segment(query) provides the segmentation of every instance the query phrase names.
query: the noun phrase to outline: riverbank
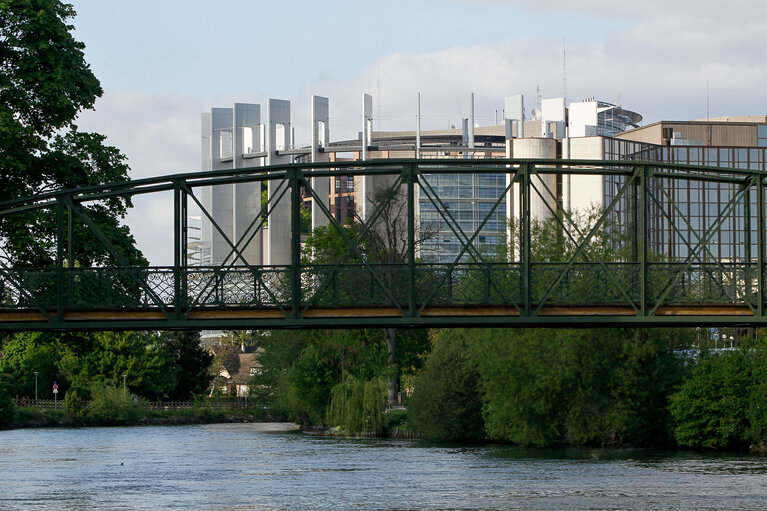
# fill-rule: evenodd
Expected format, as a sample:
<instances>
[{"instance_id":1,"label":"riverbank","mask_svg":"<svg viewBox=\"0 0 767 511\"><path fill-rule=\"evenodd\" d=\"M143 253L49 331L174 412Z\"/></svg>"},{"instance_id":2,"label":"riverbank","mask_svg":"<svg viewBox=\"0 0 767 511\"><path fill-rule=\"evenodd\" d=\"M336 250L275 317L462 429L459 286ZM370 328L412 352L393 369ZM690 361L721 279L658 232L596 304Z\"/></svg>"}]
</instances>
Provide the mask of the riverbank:
<instances>
[{"instance_id":1,"label":"riverbank","mask_svg":"<svg viewBox=\"0 0 767 511\"><path fill-rule=\"evenodd\" d=\"M40 428L49 427L78 427L176 425L224 423L244 423L283 422L287 419L280 414L275 414L270 410L262 408L218 409L200 407L181 409L153 410L142 408L131 410L131 413L107 417L90 415L76 417L61 409L52 409L29 407L17 407L15 411L12 423L6 429Z\"/></svg>"}]
</instances>

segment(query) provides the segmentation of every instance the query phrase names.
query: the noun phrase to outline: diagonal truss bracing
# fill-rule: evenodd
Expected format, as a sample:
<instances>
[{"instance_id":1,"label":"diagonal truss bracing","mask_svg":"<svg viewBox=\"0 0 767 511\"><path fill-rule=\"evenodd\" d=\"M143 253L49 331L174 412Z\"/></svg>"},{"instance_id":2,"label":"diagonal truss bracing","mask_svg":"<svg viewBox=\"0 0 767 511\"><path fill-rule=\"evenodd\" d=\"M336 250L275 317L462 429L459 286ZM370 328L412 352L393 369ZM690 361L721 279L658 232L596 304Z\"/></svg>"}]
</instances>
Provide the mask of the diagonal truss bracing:
<instances>
[{"instance_id":1,"label":"diagonal truss bracing","mask_svg":"<svg viewBox=\"0 0 767 511\"><path fill-rule=\"evenodd\" d=\"M296 164L187 174L51 193L0 204L0 221L38 211L49 211L57 226L51 249L54 265L38 269L0 260L0 330L195 328L275 328L389 326L544 326L714 324L767 325L764 248L765 239L764 174L757 171L700 167L652 162L537 160L468 160L448 159ZM93 201L172 191L174 196L173 261L172 267L132 267L87 207ZM233 237L194 194L200 187L279 180L274 192L246 221L247 228ZM311 185L312 178L345 176L383 183L379 198L354 230L343 226ZM509 176L467 228L432 177L442 174L465 175L474 173ZM601 176L617 185L590 226L581 224L545 175ZM272 267L248 260L245 252L283 200L290 204L290 220L283 226L270 221L270 228L286 229L291 235L289 263ZM665 187L656 185L660 182L699 182L733 191L710 222L695 230L689 204L678 202ZM189 204L196 207L223 241L225 258L216 266L191 266L187 258ZM328 219L324 234L337 240L340 252L328 260L302 247L300 212L305 196L318 203L314 210ZM493 256L478 245L480 234L518 189L519 230L507 230L508 257ZM429 227L419 220L419 207L426 204L459 244L449 260L431 260L417 246ZM83 267L75 260L73 219L94 238L117 265L113 267ZM610 246L594 246L613 215L627 219L624 252L610 256ZM534 224L544 222L568 247L564 259L546 260ZM742 229L743 246L736 246L730 260L718 257L710 242L726 230ZM398 247L380 247L384 226ZM404 214L394 220L387 217L395 210Z\"/></svg>"}]
</instances>

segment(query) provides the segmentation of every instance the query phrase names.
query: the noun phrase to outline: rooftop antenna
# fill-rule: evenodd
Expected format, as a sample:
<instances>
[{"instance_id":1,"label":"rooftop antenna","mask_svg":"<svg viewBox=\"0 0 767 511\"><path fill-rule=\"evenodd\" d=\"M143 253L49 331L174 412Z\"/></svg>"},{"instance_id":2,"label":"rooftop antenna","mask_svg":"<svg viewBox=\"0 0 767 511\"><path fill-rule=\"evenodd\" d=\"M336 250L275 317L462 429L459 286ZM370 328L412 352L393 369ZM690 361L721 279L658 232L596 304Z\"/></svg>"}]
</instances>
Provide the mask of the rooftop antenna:
<instances>
[{"instance_id":1,"label":"rooftop antenna","mask_svg":"<svg viewBox=\"0 0 767 511\"><path fill-rule=\"evenodd\" d=\"M565 39L563 36L563 95L566 104L567 96L567 76L566 55L566 46Z\"/></svg>"},{"instance_id":2,"label":"rooftop antenna","mask_svg":"<svg viewBox=\"0 0 767 511\"><path fill-rule=\"evenodd\" d=\"M380 89L380 65L378 66L377 89L377 125L380 132L381 128L380 123L381 115L381 105L380 100L381 96Z\"/></svg>"}]
</instances>

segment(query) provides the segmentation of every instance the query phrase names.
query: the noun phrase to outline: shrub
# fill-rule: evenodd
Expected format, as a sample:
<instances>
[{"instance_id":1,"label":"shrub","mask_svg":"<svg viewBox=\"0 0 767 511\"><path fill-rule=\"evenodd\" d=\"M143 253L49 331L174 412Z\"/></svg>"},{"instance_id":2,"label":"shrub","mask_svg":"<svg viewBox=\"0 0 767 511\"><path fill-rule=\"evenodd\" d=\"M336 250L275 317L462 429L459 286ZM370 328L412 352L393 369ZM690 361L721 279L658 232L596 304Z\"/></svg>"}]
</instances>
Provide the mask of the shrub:
<instances>
[{"instance_id":1,"label":"shrub","mask_svg":"<svg viewBox=\"0 0 767 511\"><path fill-rule=\"evenodd\" d=\"M75 387L71 387L67 392L63 401L63 407L69 416L78 421L84 419L88 411L87 402L90 396L90 393L83 389Z\"/></svg>"},{"instance_id":2,"label":"shrub","mask_svg":"<svg viewBox=\"0 0 767 511\"><path fill-rule=\"evenodd\" d=\"M100 385L93 389L92 394L92 400L88 412L88 416L94 420L110 424L115 424L127 422L135 420L139 418L141 414L141 408L140 404L134 401L131 396L122 390L109 385Z\"/></svg>"}]
</instances>

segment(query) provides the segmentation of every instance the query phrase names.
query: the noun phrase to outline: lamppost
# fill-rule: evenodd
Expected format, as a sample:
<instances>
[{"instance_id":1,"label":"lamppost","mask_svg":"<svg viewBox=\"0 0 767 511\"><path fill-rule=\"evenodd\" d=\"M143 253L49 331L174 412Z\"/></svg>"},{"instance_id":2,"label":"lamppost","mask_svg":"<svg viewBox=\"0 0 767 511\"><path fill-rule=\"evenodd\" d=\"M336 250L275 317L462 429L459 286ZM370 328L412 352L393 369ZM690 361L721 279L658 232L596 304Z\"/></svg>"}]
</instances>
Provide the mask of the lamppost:
<instances>
[{"instance_id":1,"label":"lamppost","mask_svg":"<svg viewBox=\"0 0 767 511\"><path fill-rule=\"evenodd\" d=\"M34 371L35 379L35 403L37 403L38 399L38 377L39 373L38 371Z\"/></svg>"},{"instance_id":2,"label":"lamppost","mask_svg":"<svg viewBox=\"0 0 767 511\"><path fill-rule=\"evenodd\" d=\"M125 374L122 375L123 381L123 390L125 394L126 392L126 381L127 375Z\"/></svg>"}]
</instances>

